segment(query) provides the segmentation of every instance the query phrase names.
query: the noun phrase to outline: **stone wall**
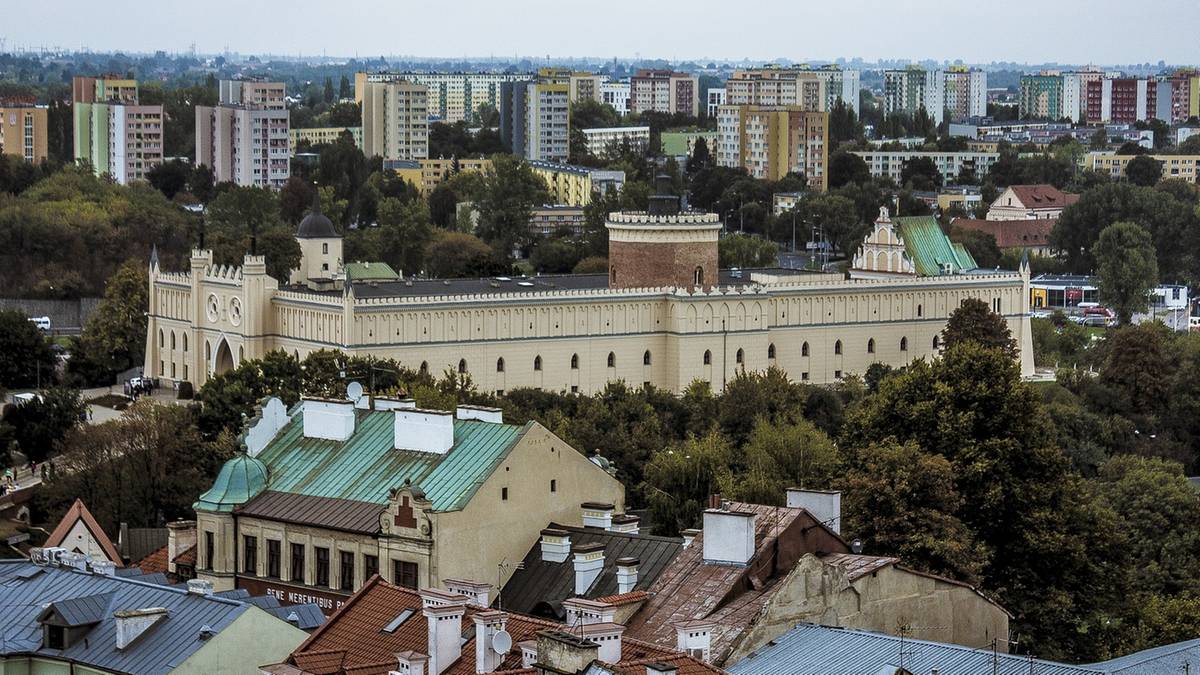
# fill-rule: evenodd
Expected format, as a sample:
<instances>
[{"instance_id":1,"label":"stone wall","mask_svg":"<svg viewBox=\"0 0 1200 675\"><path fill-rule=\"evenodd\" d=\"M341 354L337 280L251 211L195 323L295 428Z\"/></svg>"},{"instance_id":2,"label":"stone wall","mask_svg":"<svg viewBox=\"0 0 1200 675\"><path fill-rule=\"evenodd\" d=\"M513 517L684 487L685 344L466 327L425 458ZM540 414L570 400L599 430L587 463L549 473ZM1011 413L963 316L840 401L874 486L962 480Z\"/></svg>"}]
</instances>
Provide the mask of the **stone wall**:
<instances>
[{"instance_id":1,"label":"stone wall","mask_svg":"<svg viewBox=\"0 0 1200 675\"><path fill-rule=\"evenodd\" d=\"M52 330L74 332L81 329L100 302L102 298L83 298L68 300L6 298L0 298L0 309L19 311L30 317L49 316Z\"/></svg>"}]
</instances>

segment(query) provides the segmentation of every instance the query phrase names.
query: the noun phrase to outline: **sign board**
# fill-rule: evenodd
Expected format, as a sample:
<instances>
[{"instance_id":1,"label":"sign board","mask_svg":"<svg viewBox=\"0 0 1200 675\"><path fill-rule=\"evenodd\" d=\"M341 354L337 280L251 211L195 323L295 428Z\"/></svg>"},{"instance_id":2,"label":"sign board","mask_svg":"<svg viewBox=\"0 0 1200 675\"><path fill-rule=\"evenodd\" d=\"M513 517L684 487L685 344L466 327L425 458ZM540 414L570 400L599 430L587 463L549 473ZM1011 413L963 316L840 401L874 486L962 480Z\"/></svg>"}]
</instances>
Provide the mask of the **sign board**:
<instances>
[{"instance_id":1,"label":"sign board","mask_svg":"<svg viewBox=\"0 0 1200 675\"><path fill-rule=\"evenodd\" d=\"M238 588L246 589L252 596L267 595L275 597L284 605L313 603L317 605L326 616L331 615L349 599L350 594L290 584L276 580L271 580L239 575L236 580Z\"/></svg>"}]
</instances>

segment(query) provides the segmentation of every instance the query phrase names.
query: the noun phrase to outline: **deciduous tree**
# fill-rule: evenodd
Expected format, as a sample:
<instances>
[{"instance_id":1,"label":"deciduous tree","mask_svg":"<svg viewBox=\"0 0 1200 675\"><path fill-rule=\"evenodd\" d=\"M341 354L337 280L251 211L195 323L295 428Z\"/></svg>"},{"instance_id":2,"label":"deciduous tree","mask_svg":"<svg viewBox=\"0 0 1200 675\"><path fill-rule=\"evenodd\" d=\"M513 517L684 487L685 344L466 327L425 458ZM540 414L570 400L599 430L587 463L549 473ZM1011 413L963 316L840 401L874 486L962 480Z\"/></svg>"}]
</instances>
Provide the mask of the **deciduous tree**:
<instances>
[{"instance_id":1,"label":"deciduous tree","mask_svg":"<svg viewBox=\"0 0 1200 675\"><path fill-rule=\"evenodd\" d=\"M1093 255L1096 261L1097 287L1099 300L1112 308L1122 324L1130 323L1134 313L1146 311L1150 303L1149 294L1158 281L1158 268L1154 245L1150 233L1136 224L1118 221L1102 230L1093 250Z\"/></svg>"}]
</instances>

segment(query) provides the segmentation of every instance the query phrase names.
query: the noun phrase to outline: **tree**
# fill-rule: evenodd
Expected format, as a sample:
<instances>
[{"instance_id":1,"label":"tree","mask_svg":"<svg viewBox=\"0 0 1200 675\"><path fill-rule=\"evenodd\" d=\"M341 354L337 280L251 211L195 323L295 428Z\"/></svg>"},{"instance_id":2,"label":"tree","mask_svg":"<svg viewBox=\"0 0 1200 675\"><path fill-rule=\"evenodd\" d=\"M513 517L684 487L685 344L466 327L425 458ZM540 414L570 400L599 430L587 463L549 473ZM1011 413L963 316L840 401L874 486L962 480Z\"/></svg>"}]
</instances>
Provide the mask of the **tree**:
<instances>
[{"instance_id":1,"label":"tree","mask_svg":"<svg viewBox=\"0 0 1200 675\"><path fill-rule=\"evenodd\" d=\"M206 203L213 197L214 179L214 174L209 166L201 164L194 167L188 180L188 191L202 203Z\"/></svg>"},{"instance_id":2,"label":"tree","mask_svg":"<svg viewBox=\"0 0 1200 675\"><path fill-rule=\"evenodd\" d=\"M607 258L602 256L589 256L580 260L572 270L572 274L603 274L607 273L608 267Z\"/></svg>"},{"instance_id":3,"label":"tree","mask_svg":"<svg viewBox=\"0 0 1200 675\"><path fill-rule=\"evenodd\" d=\"M104 298L89 317L68 366L69 371L83 379L86 384L111 384L115 374L141 364L145 355L147 331L148 293L149 280L145 263L131 258L112 276L106 286Z\"/></svg>"},{"instance_id":4,"label":"tree","mask_svg":"<svg viewBox=\"0 0 1200 675\"><path fill-rule=\"evenodd\" d=\"M1149 294L1158 281L1158 269L1154 246L1149 232L1133 223L1119 222L1102 229L1093 251L1096 260L1097 288L1100 301L1112 307L1121 323L1126 324L1130 322L1134 313L1145 311L1149 306Z\"/></svg>"},{"instance_id":5,"label":"tree","mask_svg":"<svg viewBox=\"0 0 1200 675\"><path fill-rule=\"evenodd\" d=\"M323 97L324 102L331 103L336 100L334 89L331 77L326 77L324 82Z\"/></svg>"},{"instance_id":6,"label":"tree","mask_svg":"<svg viewBox=\"0 0 1200 675\"><path fill-rule=\"evenodd\" d=\"M496 268L493 259L494 254L492 248L476 236L467 233L443 231L437 234L430 243L426 251L427 271L430 276L436 278L451 278L469 276L487 276Z\"/></svg>"},{"instance_id":7,"label":"tree","mask_svg":"<svg viewBox=\"0 0 1200 675\"><path fill-rule=\"evenodd\" d=\"M761 416L756 418L752 432L742 448L744 457L733 462L740 470L735 472L734 497L751 503L785 505L787 488L793 486L828 486L839 473L841 458L836 447L825 433L806 420L785 421L781 420L773 422Z\"/></svg>"},{"instance_id":8,"label":"tree","mask_svg":"<svg viewBox=\"0 0 1200 675\"><path fill-rule=\"evenodd\" d=\"M354 97L353 89L348 76L344 75L340 78L339 89L339 99L342 100L350 99Z\"/></svg>"},{"instance_id":9,"label":"tree","mask_svg":"<svg viewBox=\"0 0 1200 675\"><path fill-rule=\"evenodd\" d=\"M1089 142L1090 149L1095 150L1105 150L1108 146L1108 138L1106 129L1104 127L1100 127L1091 135Z\"/></svg>"},{"instance_id":10,"label":"tree","mask_svg":"<svg viewBox=\"0 0 1200 675\"><path fill-rule=\"evenodd\" d=\"M189 166L180 160L172 160L155 165L147 174L147 179L154 188L159 190L168 199L173 199L177 194L185 189L192 172Z\"/></svg>"},{"instance_id":11,"label":"tree","mask_svg":"<svg viewBox=\"0 0 1200 675\"><path fill-rule=\"evenodd\" d=\"M1194 134L1190 136L1177 146L1177 153L1183 155L1193 155L1200 154L1200 134Z\"/></svg>"},{"instance_id":12,"label":"tree","mask_svg":"<svg viewBox=\"0 0 1200 675\"><path fill-rule=\"evenodd\" d=\"M905 162L901 172L900 183L918 191L934 191L942 185L943 177L933 160L929 157L921 156L909 160Z\"/></svg>"},{"instance_id":13,"label":"tree","mask_svg":"<svg viewBox=\"0 0 1200 675\"><path fill-rule=\"evenodd\" d=\"M951 224L950 239L955 242L963 244L980 268L991 268L999 266L1001 261L1001 252L997 245L995 238L992 234L977 230L965 228Z\"/></svg>"},{"instance_id":14,"label":"tree","mask_svg":"<svg viewBox=\"0 0 1200 675\"><path fill-rule=\"evenodd\" d=\"M952 312L942 333L943 346L947 350L962 343L973 342L985 348L995 349L1015 360L1018 354L1017 347L1007 323L1004 318L992 311L983 300L975 298L969 298L962 301L959 307Z\"/></svg>"},{"instance_id":15,"label":"tree","mask_svg":"<svg viewBox=\"0 0 1200 675\"><path fill-rule=\"evenodd\" d=\"M777 264L778 256L778 246L770 241L744 234L731 234L721 239L718 244L720 266L724 268L731 267L748 268L769 267Z\"/></svg>"},{"instance_id":16,"label":"tree","mask_svg":"<svg viewBox=\"0 0 1200 675\"><path fill-rule=\"evenodd\" d=\"M677 536L680 531L698 526L707 499L712 494L721 492L721 484L728 481L727 468L731 451L728 441L716 431L699 438L692 437L681 443L674 444L656 453L645 469L645 490L652 521L656 524L656 535Z\"/></svg>"},{"instance_id":17,"label":"tree","mask_svg":"<svg viewBox=\"0 0 1200 675\"><path fill-rule=\"evenodd\" d=\"M296 240L294 234L285 228L277 227L257 236L257 253L264 257L267 274L281 283L287 283L292 271L300 267L302 253L299 244Z\"/></svg>"},{"instance_id":18,"label":"tree","mask_svg":"<svg viewBox=\"0 0 1200 675\"><path fill-rule=\"evenodd\" d=\"M808 235L807 226L819 226L837 250L848 256L852 255L858 248L872 227L861 220L852 200L842 195L825 193L805 196L798 206L800 234Z\"/></svg>"},{"instance_id":19,"label":"tree","mask_svg":"<svg viewBox=\"0 0 1200 675\"><path fill-rule=\"evenodd\" d=\"M57 360L46 339L35 325L21 312L13 310L0 310L0 389L13 389L36 386L40 381L43 385L53 381L54 368Z\"/></svg>"},{"instance_id":20,"label":"tree","mask_svg":"<svg viewBox=\"0 0 1200 675\"><path fill-rule=\"evenodd\" d=\"M546 185L523 160L509 156L499 155L493 158L492 169L486 174L483 193L476 205L479 212L478 235L504 256L508 256L527 245L530 240L529 221L532 207L550 202L550 197Z\"/></svg>"},{"instance_id":21,"label":"tree","mask_svg":"<svg viewBox=\"0 0 1200 675\"><path fill-rule=\"evenodd\" d=\"M1171 398L1171 373L1175 369L1169 354L1168 331L1161 323L1148 322L1138 325L1125 325L1113 333L1106 342L1098 380L1108 391L1090 392L1093 397L1103 396L1102 400L1092 402L1095 407L1137 418L1153 415Z\"/></svg>"},{"instance_id":22,"label":"tree","mask_svg":"<svg viewBox=\"0 0 1200 675\"><path fill-rule=\"evenodd\" d=\"M87 407L80 397L79 391L63 387L51 387L33 399L15 406L7 416L5 421L14 429L14 437L21 452L33 461L41 462L57 452L64 436L85 418Z\"/></svg>"},{"instance_id":23,"label":"tree","mask_svg":"<svg viewBox=\"0 0 1200 675\"><path fill-rule=\"evenodd\" d=\"M687 171L690 176L701 170L712 166L712 157L706 140L702 137L697 139L692 148L692 154L687 163Z\"/></svg>"},{"instance_id":24,"label":"tree","mask_svg":"<svg viewBox=\"0 0 1200 675\"><path fill-rule=\"evenodd\" d=\"M281 217L284 222L294 226L298 224L312 207L318 189L312 182L293 175L285 183L279 192L279 204Z\"/></svg>"},{"instance_id":25,"label":"tree","mask_svg":"<svg viewBox=\"0 0 1200 675\"><path fill-rule=\"evenodd\" d=\"M845 150L838 150L829 157L828 164L828 188L838 188L851 183L859 184L867 182L871 179L870 171L865 161L857 155Z\"/></svg>"},{"instance_id":26,"label":"tree","mask_svg":"<svg viewBox=\"0 0 1200 675\"><path fill-rule=\"evenodd\" d=\"M1151 187L1158 183L1162 175L1162 168L1159 162L1149 155L1138 155L1128 162L1125 168L1126 178L1133 184L1146 187Z\"/></svg>"},{"instance_id":27,"label":"tree","mask_svg":"<svg viewBox=\"0 0 1200 675\"><path fill-rule=\"evenodd\" d=\"M435 226L445 229L452 229L455 224L457 203L458 199L453 188L444 183L435 187L428 197L431 220Z\"/></svg>"}]
</instances>

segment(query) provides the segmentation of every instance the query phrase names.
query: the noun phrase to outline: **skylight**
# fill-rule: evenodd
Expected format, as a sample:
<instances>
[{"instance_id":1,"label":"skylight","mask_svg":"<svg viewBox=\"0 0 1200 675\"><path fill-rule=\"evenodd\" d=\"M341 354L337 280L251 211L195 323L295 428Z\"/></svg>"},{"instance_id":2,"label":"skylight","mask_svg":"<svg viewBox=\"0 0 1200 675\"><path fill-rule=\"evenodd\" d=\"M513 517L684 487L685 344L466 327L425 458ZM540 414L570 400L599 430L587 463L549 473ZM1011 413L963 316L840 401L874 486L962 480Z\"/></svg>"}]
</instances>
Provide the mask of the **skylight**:
<instances>
[{"instance_id":1,"label":"skylight","mask_svg":"<svg viewBox=\"0 0 1200 675\"><path fill-rule=\"evenodd\" d=\"M399 614L393 620L382 629L382 632L393 633L409 618L414 614L414 609L405 609Z\"/></svg>"}]
</instances>

